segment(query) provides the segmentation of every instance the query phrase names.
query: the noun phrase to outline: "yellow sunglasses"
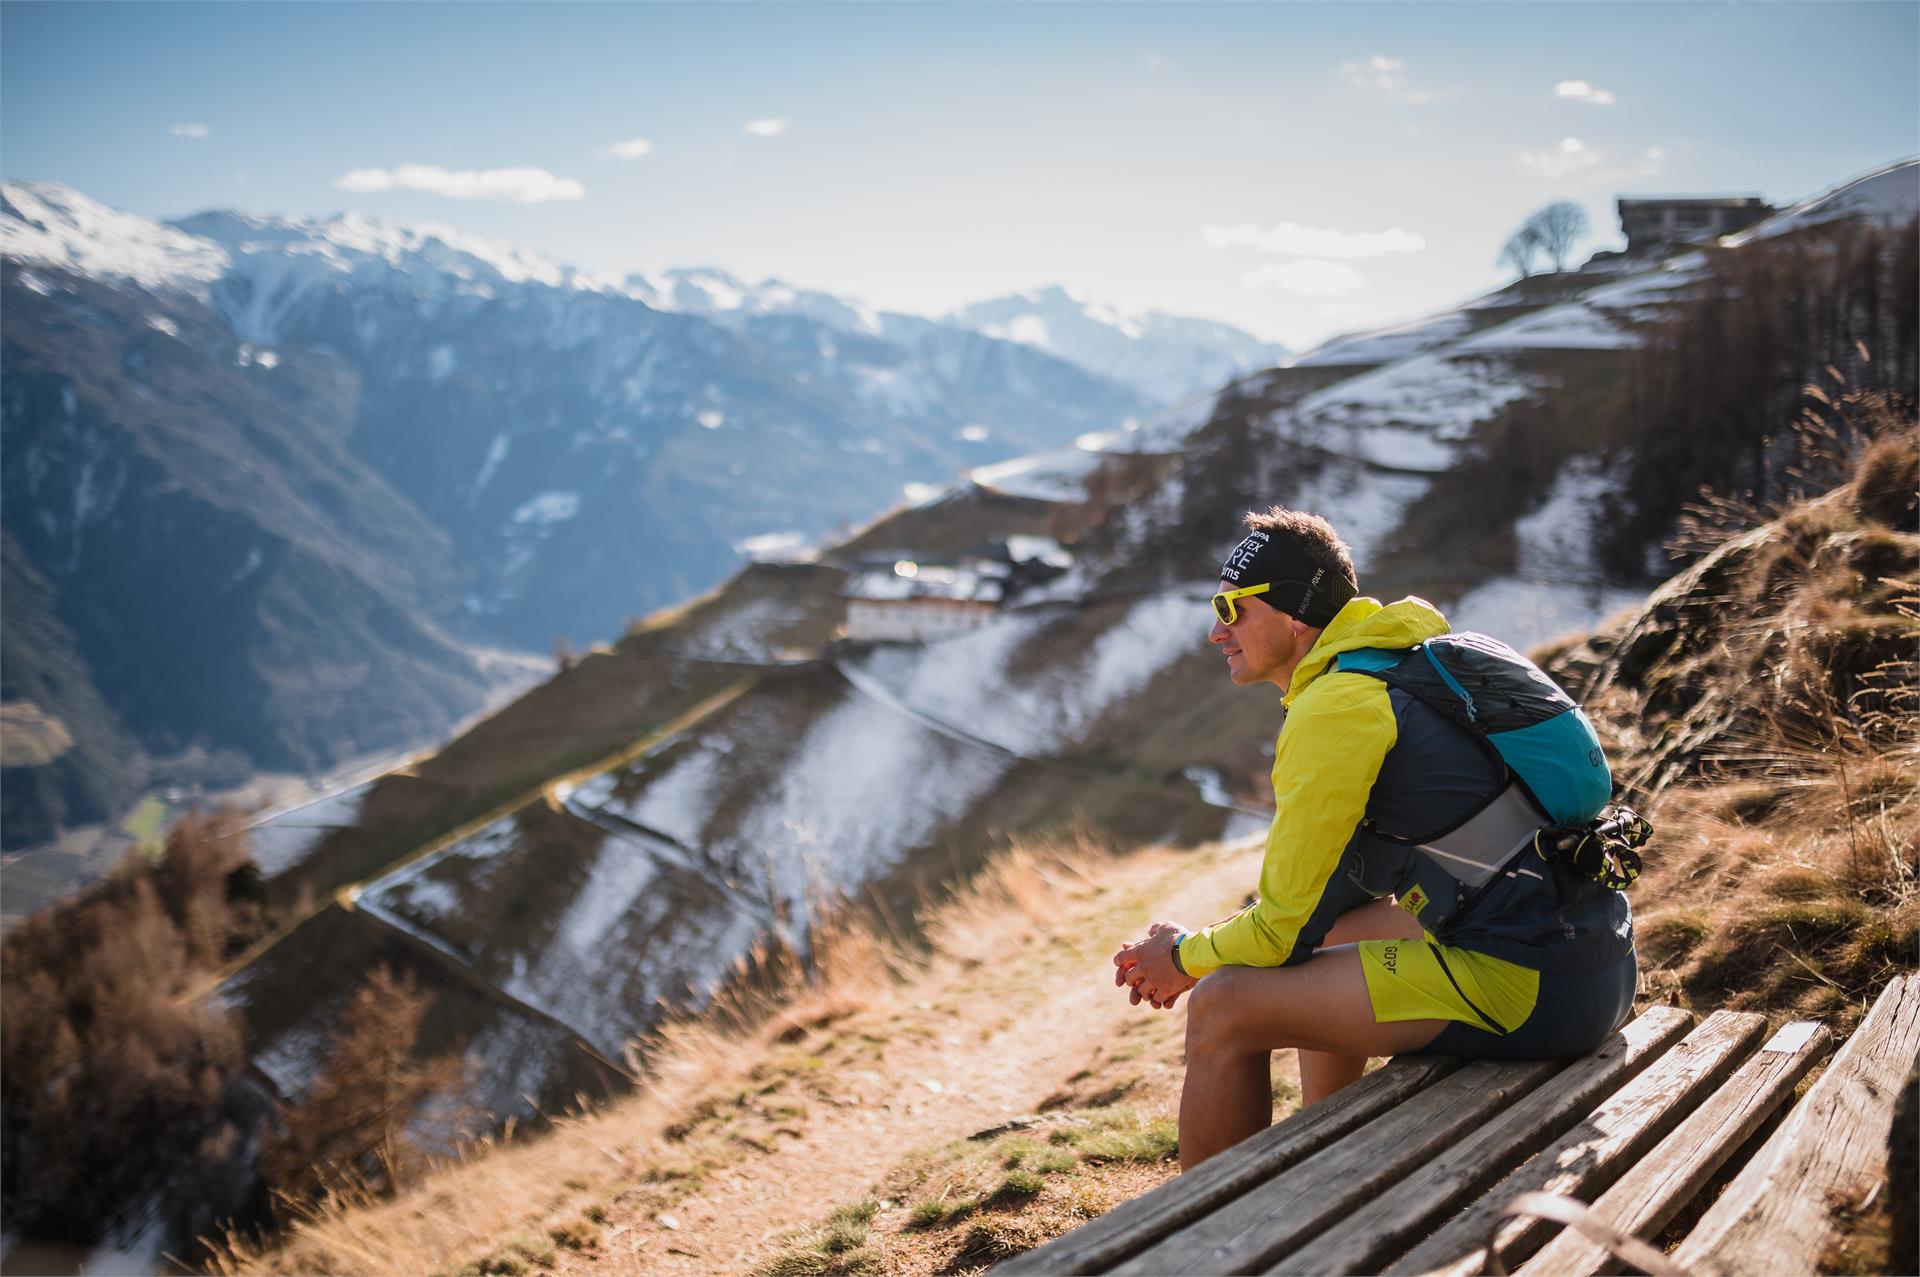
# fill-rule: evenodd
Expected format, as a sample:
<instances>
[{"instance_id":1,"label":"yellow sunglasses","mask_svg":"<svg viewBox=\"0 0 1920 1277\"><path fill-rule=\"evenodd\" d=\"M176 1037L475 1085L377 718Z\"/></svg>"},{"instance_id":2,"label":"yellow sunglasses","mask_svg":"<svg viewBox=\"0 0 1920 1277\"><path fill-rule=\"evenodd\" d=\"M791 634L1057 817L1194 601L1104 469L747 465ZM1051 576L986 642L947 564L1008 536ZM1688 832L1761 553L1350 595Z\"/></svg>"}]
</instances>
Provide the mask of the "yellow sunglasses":
<instances>
[{"instance_id":1,"label":"yellow sunglasses","mask_svg":"<svg viewBox=\"0 0 1920 1277\"><path fill-rule=\"evenodd\" d=\"M1272 583L1264 583L1229 591L1217 593L1212 596L1211 601L1214 613L1223 624L1230 626L1238 621L1238 610L1235 605L1235 600L1264 593L1271 589Z\"/></svg>"}]
</instances>

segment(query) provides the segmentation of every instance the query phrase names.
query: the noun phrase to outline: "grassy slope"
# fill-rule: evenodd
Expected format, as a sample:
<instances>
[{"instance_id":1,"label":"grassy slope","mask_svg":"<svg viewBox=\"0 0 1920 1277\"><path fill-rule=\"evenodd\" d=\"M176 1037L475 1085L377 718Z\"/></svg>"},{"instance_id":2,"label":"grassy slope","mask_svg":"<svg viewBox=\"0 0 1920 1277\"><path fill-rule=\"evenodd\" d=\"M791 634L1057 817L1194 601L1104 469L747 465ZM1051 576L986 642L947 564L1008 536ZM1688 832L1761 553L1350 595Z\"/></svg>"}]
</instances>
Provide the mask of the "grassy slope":
<instances>
[{"instance_id":1,"label":"grassy slope","mask_svg":"<svg viewBox=\"0 0 1920 1277\"><path fill-rule=\"evenodd\" d=\"M1639 931L1646 992L1704 1006L1729 1005L1824 1016L1849 1026L1895 971L1912 968L1920 948L1920 891L1916 891L1916 848L1920 845L1920 687L1913 658L1920 641L1920 584L1911 578L1920 550L1915 492L1920 479L1920 445L1910 416L1888 421L1846 485L1733 537L1653 596L1645 610L1559 655L1556 664L1610 739L1617 772L1631 800L1656 817L1661 835L1642 886Z\"/></svg>"},{"instance_id":2,"label":"grassy slope","mask_svg":"<svg viewBox=\"0 0 1920 1277\"><path fill-rule=\"evenodd\" d=\"M277 1252L232 1255L232 1267L258 1271L412 1270L585 1273L632 1271L966 1272L1057 1234L1170 1175L1181 1017L1148 1015L1088 994L1109 948L1164 912L1224 913L1252 880L1252 851L1006 856L928 921L932 955L919 959L865 933L841 935L816 982L756 1003L742 994L708 1019L664 1033L645 1094L530 1143L451 1168L402 1200L317 1219ZM1844 487L1726 543L1616 627L1552 654L1564 678L1583 687L1621 766L1661 829L1637 892L1647 1000L1826 1016L1845 1031L1893 972L1912 968L1920 910L1912 854L1920 824L1913 669L1882 658L1911 658L1916 585L1888 567L1915 561L1916 439L1910 422L1895 425ZM1281 1113L1293 1098L1284 1072L1275 1085Z\"/></svg>"},{"instance_id":3,"label":"grassy slope","mask_svg":"<svg viewBox=\"0 0 1920 1277\"><path fill-rule=\"evenodd\" d=\"M276 1251L231 1253L227 1265L237 1271L599 1271L697 1272L806 1267L805 1254L840 1248L857 1268L928 1271L964 1257L1006 1253L1089 1217L1171 1175L1180 1017L1129 1006L1104 973L1114 937L1140 929L1161 901L1214 917L1237 904L1252 871L1249 850L1146 851L1118 857L1084 842L1013 851L926 919L932 947L910 951L857 927L826 939L821 974L812 984L732 997L700 1021L668 1027L651 1053L647 1088L613 1107L444 1170L398 1201L316 1218ZM1031 954L1010 980L1003 955Z\"/></svg>"}]
</instances>

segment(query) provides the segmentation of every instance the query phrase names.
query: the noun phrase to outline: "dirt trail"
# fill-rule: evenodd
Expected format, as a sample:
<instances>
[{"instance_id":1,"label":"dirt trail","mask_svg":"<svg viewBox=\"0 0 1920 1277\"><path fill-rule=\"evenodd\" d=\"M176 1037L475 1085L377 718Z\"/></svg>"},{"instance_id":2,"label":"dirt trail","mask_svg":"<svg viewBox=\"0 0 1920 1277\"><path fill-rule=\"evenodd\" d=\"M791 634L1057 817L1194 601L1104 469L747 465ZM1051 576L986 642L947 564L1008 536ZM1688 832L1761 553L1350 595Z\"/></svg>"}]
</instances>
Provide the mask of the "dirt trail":
<instances>
[{"instance_id":1,"label":"dirt trail","mask_svg":"<svg viewBox=\"0 0 1920 1277\"><path fill-rule=\"evenodd\" d=\"M1097 957L1076 956L1071 965L1024 978L1018 967L1045 954L1030 946L1011 946L1004 964L1009 983L1032 982L1007 994L979 992L957 998L949 1029L932 1038L890 1044L884 1073L855 1071L834 1078L835 1100L806 1123L803 1132L710 1177L706 1187L668 1212L676 1228L623 1205L614 1206L606 1238L598 1254L561 1254L558 1277L753 1272L782 1250L783 1236L868 1193L903 1154L915 1148L946 1143L1031 1114L1130 1019L1150 1015L1184 1016L1184 1003L1168 1013L1132 1006L1113 984L1104 936ZM1193 872L1167 895L1152 915L1195 923L1217 916L1223 902L1251 885L1257 870L1257 851L1220 858L1192 858ZM1140 933L1153 918L1142 916L1125 925ZM1135 936L1115 934L1114 945Z\"/></svg>"}]
</instances>

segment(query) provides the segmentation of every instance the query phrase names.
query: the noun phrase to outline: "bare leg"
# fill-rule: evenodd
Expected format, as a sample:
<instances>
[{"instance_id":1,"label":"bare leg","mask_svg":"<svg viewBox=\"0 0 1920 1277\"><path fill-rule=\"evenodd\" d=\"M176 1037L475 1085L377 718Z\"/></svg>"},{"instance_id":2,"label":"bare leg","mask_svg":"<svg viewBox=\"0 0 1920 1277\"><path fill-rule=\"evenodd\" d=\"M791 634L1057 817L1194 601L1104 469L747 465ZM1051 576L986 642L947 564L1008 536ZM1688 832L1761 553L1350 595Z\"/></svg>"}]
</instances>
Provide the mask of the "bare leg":
<instances>
[{"instance_id":1,"label":"bare leg","mask_svg":"<svg viewBox=\"0 0 1920 1277\"><path fill-rule=\"evenodd\" d=\"M1418 923L1389 898L1372 902L1341 915L1335 922L1322 945L1322 949L1369 939L1419 939L1424 934ZM1363 1075L1368 1057L1301 1049L1298 1053L1303 1107L1316 1103L1355 1081Z\"/></svg>"},{"instance_id":2,"label":"bare leg","mask_svg":"<svg viewBox=\"0 0 1920 1277\"><path fill-rule=\"evenodd\" d=\"M1333 1053L1302 1048L1297 1052L1302 1093L1301 1100L1302 1107L1315 1104L1356 1081L1364 1074L1369 1056Z\"/></svg>"},{"instance_id":3,"label":"bare leg","mask_svg":"<svg viewBox=\"0 0 1920 1277\"><path fill-rule=\"evenodd\" d=\"M1270 1053L1278 1048L1302 1048L1303 1062L1311 1051L1361 1059L1424 1047L1446 1024L1438 1019L1375 1024L1358 951L1350 945L1321 951L1301 965L1281 968L1226 967L1202 979L1190 995L1186 1041L1187 1069L1180 1110L1180 1148L1183 1171L1264 1128L1271 1122Z\"/></svg>"}]
</instances>

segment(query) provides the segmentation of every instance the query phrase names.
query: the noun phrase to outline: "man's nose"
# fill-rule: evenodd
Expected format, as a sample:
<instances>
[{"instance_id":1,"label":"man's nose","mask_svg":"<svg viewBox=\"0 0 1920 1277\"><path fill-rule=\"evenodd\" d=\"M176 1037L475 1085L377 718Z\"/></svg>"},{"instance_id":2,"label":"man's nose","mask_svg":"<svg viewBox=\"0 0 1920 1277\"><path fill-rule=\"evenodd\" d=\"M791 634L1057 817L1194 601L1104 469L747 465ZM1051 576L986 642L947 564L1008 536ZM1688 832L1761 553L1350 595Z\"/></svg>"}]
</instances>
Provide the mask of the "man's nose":
<instances>
[{"instance_id":1,"label":"man's nose","mask_svg":"<svg viewBox=\"0 0 1920 1277\"><path fill-rule=\"evenodd\" d=\"M1217 644L1221 644L1227 641L1230 636L1230 630L1216 615L1210 628L1209 635L1209 642Z\"/></svg>"}]
</instances>

